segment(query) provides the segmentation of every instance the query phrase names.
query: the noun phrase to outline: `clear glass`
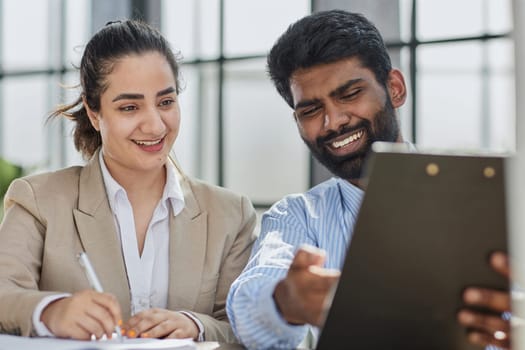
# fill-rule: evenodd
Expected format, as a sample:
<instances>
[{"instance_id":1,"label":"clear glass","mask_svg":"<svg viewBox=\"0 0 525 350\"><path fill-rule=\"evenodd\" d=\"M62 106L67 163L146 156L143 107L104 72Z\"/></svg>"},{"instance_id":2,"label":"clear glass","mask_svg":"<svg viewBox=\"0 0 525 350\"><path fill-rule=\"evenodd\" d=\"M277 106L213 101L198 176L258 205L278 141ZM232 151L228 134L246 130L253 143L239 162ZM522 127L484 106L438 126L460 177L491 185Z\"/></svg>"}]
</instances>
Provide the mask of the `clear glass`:
<instances>
[{"instance_id":1,"label":"clear glass","mask_svg":"<svg viewBox=\"0 0 525 350\"><path fill-rule=\"evenodd\" d=\"M310 12L310 1L306 0L274 0L256 1L234 0L224 0L225 31L224 46L225 56L248 55L254 55L266 53L277 39L286 29L292 23Z\"/></svg>"},{"instance_id":2,"label":"clear glass","mask_svg":"<svg viewBox=\"0 0 525 350\"><path fill-rule=\"evenodd\" d=\"M412 4L413 0L399 0L399 12L400 36L401 40L405 41L409 41L411 37L411 24L412 8Z\"/></svg>"},{"instance_id":3,"label":"clear glass","mask_svg":"<svg viewBox=\"0 0 525 350\"><path fill-rule=\"evenodd\" d=\"M214 63L195 65L183 65L181 71L184 89L180 95L181 119L181 125L179 135L174 146L174 151L186 173L216 184L218 183L218 98L218 65Z\"/></svg>"},{"instance_id":4,"label":"clear glass","mask_svg":"<svg viewBox=\"0 0 525 350\"><path fill-rule=\"evenodd\" d=\"M472 150L480 149L497 151L514 149L513 129L515 116L514 101L513 65L510 59L500 60L501 56L512 57L513 48L509 40L497 40L488 44L478 41L449 44L421 46L418 51L418 99L417 122L418 144L429 148L450 148Z\"/></svg>"},{"instance_id":5,"label":"clear glass","mask_svg":"<svg viewBox=\"0 0 525 350\"><path fill-rule=\"evenodd\" d=\"M49 109L48 96L49 78L43 75L26 77L6 78L3 81L3 102L0 110L3 117L3 133L2 137L4 157L14 163L30 169L45 167L46 161L46 142L44 124L46 117L46 113Z\"/></svg>"},{"instance_id":6,"label":"clear glass","mask_svg":"<svg viewBox=\"0 0 525 350\"><path fill-rule=\"evenodd\" d=\"M487 11L490 15L488 19L487 27L489 32L494 33L502 33L511 32L513 28L512 24L513 22L512 12L513 10L513 5L511 0L485 0L487 8Z\"/></svg>"},{"instance_id":7,"label":"clear glass","mask_svg":"<svg viewBox=\"0 0 525 350\"><path fill-rule=\"evenodd\" d=\"M447 38L451 37L474 36L490 33L508 32L511 28L512 23L511 0L445 0L433 1L419 0L417 3L417 35L420 40L427 40Z\"/></svg>"},{"instance_id":8,"label":"clear glass","mask_svg":"<svg viewBox=\"0 0 525 350\"><path fill-rule=\"evenodd\" d=\"M0 51L3 56L1 60L4 70L39 69L43 69L47 68L49 57L49 52L48 48L49 44L50 17L48 12L50 0L43 0L39 1L31 0L3 0L0 4L2 17L0 22L2 35L1 42L3 47Z\"/></svg>"},{"instance_id":9,"label":"clear glass","mask_svg":"<svg viewBox=\"0 0 525 350\"><path fill-rule=\"evenodd\" d=\"M88 40L90 33L89 29L90 25L91 8L89 0L66 0L65 2L66 10L65 23L67 30L65 33L65 41L64 48L65 54L64 61L65 59L66 68L71 68L77 66L79 66L84 47Z\"/></svg>"},{"instance_id":10,"label":"clear glass","mask_svg":"<svg viewBox=\"0 0 525 350\"><path fill-rule=\"evenodd\" d=\"M307 149L298 134L291 110L278 94L268 78L265 69L265 60L258 59L228 63L226 67L224 89L225 154L226 186L247 195L256 203L272 203L286 194L305 191L308 187L308 174L309 158Z\"/></svg>"},{"instance_id":11,"label":"clear glass","mask_svg":"<svg viewBox=\"0 0 525 350\"><path fill-rule=\"evenodd\" d=\"M162 29L163 33L170 42L174 50L181 52L185 61L200 59L218 58L219 54L219 0L164 0L162 3Z\"/></svg>"},{"instance_id":12,"label":"clear glass","mask_svg":"<svg viewBox=\"0 0 525 350\"><path fill-rule=\"evenodd\" d=\"M47 124L47 132L48 138L47 142L49 151L49 158L48 166L52 169L63 167L65 165L80 165L86 163L80 153L75 149L73 135L74 128L77 124L65 118L59 118ZM70 103L77 99L81 90L78 86L79 82L79 73L76 71L72 71L60 76L56 77L52 87L54 92L53 98L51 104L53 109L60 104L66 103Z\"/></svg>"},{"instance_id":13,"label":"clear glass","mask_svg":"<svg viewBox=\"0 0 525 350\"><path fill-rule=\"evenodd\" d=\"M488 107L490 118L488 129L490 132L490 147L495 150L507 151L514 152L516 145L516 117L514 52L514 45L512 39L499 39L488 42L486 45L488 60L488 71L489 75L488 88L488 94L490 97L490 103Z\"/></svg>"}]
</instances>

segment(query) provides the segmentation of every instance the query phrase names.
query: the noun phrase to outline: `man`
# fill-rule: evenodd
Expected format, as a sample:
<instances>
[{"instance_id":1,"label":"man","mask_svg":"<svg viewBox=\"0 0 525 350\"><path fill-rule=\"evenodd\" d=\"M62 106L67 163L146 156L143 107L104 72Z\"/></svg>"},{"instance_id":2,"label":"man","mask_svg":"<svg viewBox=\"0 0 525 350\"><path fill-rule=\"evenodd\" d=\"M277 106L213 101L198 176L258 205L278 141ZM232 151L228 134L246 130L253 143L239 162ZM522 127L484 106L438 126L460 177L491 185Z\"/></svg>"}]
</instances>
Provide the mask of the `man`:
<instances>
[{"instance_id":1,"label":"man","mask_svg":"<svg viewBox=\"0 0 525 350\"><path fill-rule=\"evenodd\" d=\"M336 10L309 15L293 24L277 41L268 56L269 73L278 91L292 109L300 135L315 157L336 176L303 194L287 196L272 207L262 218L260 235L253 249L251 258L244 271L231 287L227 303L227 311L236 336L249 348L294 349L307 334L308 325L321 326L329 303L328 295L338 279L364 192L361 176L364 161L374 141L404 142L394 110L404 104L407 92L403 76L399 70L393 69L381 36L373 24L361 15ZM483 344L491 343L507 347L509 324L500 317L481 314L464 309L458 316L460 322L472 330L471 340ZM509 310L509 295L494 291L471 288L465 294L465 302L499 311ZM498 255L494 257L501 270L509 270L504 256ZM497 330L498 338L493 337Z\"/></svg>"}]
</instances>

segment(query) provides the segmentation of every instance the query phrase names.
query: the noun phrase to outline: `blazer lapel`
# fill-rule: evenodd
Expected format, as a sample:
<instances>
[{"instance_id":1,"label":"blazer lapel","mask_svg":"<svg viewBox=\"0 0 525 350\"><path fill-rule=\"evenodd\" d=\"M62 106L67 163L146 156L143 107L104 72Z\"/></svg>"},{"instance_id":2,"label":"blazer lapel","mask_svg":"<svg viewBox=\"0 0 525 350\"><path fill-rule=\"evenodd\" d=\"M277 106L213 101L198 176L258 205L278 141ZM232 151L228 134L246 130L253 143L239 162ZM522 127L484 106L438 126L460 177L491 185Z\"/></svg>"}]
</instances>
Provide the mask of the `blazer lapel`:
<instances>
[{"instance_id":1,"label":"blazer lapel","mask_svg":"<svg viewBox=\"0 0 525 350\"><path fill-rule=\"evenodd\" d=\"M193 309L196 303L197 298L204 266L207 242L207 214L200 209L186 177L182 176L178 178L184 195L185 205L183 211L176 216L170 215L169 279L168 302L168 308L174 310L183 308L188 309Z\"/></svg>"},{"instance_id":2,"label":"blazer lapel","mask_svg":"<svg viewBox=\"0 0 525 350\"><path fill-rule=\"evenodd\" d=\"M92 263L104 290L116 296L121 305L124 319L130 317L130 300L129 285L120 243L115 226L113 215L108 202L99 162L99 152L97 151L90 161L82 170L80 175L78 208L73 212L81 243Z\"/></svg>"}]
</instances>

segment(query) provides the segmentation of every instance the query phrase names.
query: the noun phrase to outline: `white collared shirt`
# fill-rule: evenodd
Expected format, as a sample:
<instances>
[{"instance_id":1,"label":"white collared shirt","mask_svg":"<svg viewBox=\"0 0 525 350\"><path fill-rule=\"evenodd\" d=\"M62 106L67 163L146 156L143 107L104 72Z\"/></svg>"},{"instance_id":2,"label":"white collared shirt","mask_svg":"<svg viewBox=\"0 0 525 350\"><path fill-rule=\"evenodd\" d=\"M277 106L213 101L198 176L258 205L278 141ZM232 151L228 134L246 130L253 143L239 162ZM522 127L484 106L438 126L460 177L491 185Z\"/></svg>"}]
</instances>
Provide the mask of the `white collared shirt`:
<instances>
[{"instance_id":1,"label":"white collared shirt","mask_svg":"<svg viewBox=\"0 0 525 350\"><path fill-rule=\"evenodd\" d=\"M167 308L169 274L169 214L176 216L184 209L184 197L172 163L168 162L166 166L166 184L161 198L153 214L147 230L142 255L139 254L133 211L125 190L110 174L100 151L99 160L110 207L114 215L116 227L120 240L128 277L131 297L131 311L132 315L144 310L152 308Z\"/></svg>"}]
</instances>

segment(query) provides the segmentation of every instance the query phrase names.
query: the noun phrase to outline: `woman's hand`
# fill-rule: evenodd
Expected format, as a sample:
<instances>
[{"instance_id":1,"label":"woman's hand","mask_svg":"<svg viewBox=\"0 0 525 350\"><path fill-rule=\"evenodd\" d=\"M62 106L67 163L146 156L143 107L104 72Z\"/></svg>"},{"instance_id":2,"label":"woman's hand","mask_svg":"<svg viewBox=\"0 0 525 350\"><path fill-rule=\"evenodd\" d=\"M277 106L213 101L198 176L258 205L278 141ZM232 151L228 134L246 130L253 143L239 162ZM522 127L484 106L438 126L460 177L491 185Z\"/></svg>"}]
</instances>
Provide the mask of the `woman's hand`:
<instances>
[{"instance_id":1,"label":"woman's hand","mask_svg":"<svg viewBox=\"0 0 525 350\"><path fill-rule=\"evenodd\" d=\"M156 338L190 338L197 340L199 333L199 329L195 322L188 316L180 312L163 309L153 308L138 313L128 320L128 321L123 327L126 331L126 335L131 338L139 337Z\"/></svg>"},{"instance_id":2,"label":"woman's hand","mask_svg":"<svg viewBox=\"0 0 525 350\"><path fill-rule=\"evenodd\" d=\"M76 293L71 296L56 300L49 304L43 311L41 315L41 320L52 333L57 337L90 340L93 334L98 340L104 335L109 338L111 338L116 325L121 321L121 311L120 306L116 297L110 294L97 292L93 290L85 290Z\"/></svg>"}]
</instances>

